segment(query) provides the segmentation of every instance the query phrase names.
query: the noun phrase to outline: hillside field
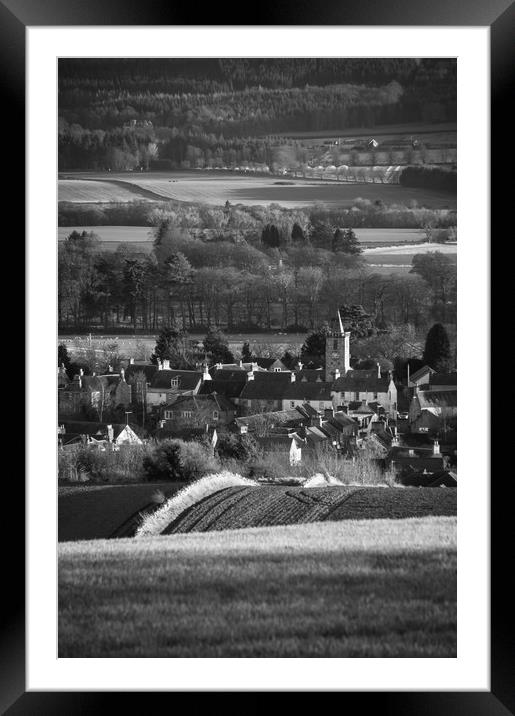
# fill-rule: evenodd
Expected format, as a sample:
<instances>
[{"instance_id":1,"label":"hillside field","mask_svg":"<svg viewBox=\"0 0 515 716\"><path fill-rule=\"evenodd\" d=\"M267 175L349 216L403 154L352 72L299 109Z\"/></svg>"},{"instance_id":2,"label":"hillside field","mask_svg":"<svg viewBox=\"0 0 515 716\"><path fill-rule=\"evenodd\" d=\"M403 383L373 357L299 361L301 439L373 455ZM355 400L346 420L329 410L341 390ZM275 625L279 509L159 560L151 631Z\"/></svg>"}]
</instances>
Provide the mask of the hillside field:
<instances>
[{"instance_id":1,"label":"hillside field","mask_svg":"<svg viewBox=\"0 0 515 716\"><path fill-rule=\"evenodd\" d=\"M61 543L59 547L59 606L58 657L290 657L456 657L456 519L452 517L426 517L421 519L348 521L272 527L203 534L184 534L141 539Z\"/></svg>"},{"instance_id":2,"label":"hillside field","mask_svg":"<svg viewBox=\"0 0 515 716\"><path fill-rule=\"evenodd\" d=\"M388 204L410 204L415 201L421 207L456 209L456 196L426 189L404 187L399 185L372 183L326 182L297 179L288 180L288 184L277 184L277 177L242 175L218 172L183 172L107 173L91 173L63 174L58 183L58 201L89 203L94 202L123 202L146 199L169 199L187 202L196 202L212 205L223 205L227 201L249 205L260 205L275 203L292 208L312 205L317 203L350 208L357 198L375 200L379 199Z\"/></svg>"}]
</instances>

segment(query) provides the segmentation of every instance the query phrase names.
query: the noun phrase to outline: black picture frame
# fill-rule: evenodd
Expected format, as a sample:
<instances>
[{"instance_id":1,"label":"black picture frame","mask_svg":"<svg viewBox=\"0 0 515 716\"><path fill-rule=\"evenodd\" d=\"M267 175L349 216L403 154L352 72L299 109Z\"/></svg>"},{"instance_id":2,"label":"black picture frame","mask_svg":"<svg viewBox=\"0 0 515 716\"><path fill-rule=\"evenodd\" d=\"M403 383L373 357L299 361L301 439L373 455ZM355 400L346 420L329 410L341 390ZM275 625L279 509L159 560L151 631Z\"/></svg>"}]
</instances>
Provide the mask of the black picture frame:
<instances>
[{"instance_id":1,"label":"black picture frame","mask_svg":"<svg viewBox=\"0 0 515 716\"><path fill-rule=\"evenodd\" d=\"M259 2L241 24L256 25L290 25L489 26L491 34L492 174L491 210L497 227L508 226L509 185L498 179L502 166L512 160L511 115L508 111L513 76L515 12L513 4L504 0L458 2L454 0L366 0L307 4L298 0L283 0L279 2ZM491 690L463 692L346 692L338 694L340 708L350 708L358 698L360 708L378 709L382 715L429 714L502 716L515 713L513 613L509 588L512 511L508 496L510 468L492 474L491 501ZM14 137L25 124L25 29L30 26L104 25L194 25L195 11L185 5L175 6L168 0L135 3L128 0L51 0L0 0L0 64L4 130ZM15 716L19 714L66 714L99 712L121 706L118 699L129 696L132 707L153 711L149 705L160 694L77 692L25 692L25 531L19 517L8 531L4 529L4 576L2 594L5 601L0 620L0 712ZM20 187L25 185L23 148L18 147L16 158L11 165L5 206L20 207L16 217L26 216ZM227 25L226 20L244 16L228 5L213 5L202 10L203 25ZM496 282L496 302L492 295L491 314L492 337L501 324L500 309L510 297L508 282ZM7 501L21 512L24 504L24 485L19 470L3 477L9 481ZM17 428L12 439L19 455L30 448ZM219 702L218 695L197 693L195 700L209 698L210 710ZM13 405L24 406L18 384ZM252 707L259 708L264 694L257 694ZM18 329L19 345L23 344L23 331ZM491 387L501 387L494 377ZM21 260L24 264L24 250L21 244ZM503 254L503 264L510 263Z\"/></svg>"}]
</instances>

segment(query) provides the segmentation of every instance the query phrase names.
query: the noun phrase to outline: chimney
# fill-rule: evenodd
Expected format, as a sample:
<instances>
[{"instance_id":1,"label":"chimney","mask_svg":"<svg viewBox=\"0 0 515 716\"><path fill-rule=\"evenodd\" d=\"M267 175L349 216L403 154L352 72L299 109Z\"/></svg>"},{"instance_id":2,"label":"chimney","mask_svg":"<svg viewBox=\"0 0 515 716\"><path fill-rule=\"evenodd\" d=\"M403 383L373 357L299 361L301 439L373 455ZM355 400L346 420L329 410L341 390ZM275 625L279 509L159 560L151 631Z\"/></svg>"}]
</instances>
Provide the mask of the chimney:
<instances>
[{"instance_id":1,"label":"chimney","mask_svg":"<svg viewBox=\"0 0 515 716\"><path fill-rule=\"evenodd\" d=\"M108 367L108 372L111 373L113 372L113 367L114 366L110 365Z\"/></svg>"},{"instance_id":2,"label":"chimney","mask_svg":"<svg viewBox=\"0 0 515 716\"><path fill-rule=\"evenodd\" d=\"M433 454L434 456L441 455L439 442L438 439L435 439L433 445Z\"/></svg>"},{"instance_id":3,"label":"chimney","mask_svg":"<svg viewBox=\"0 0 515 716\"><path fill-rule=\"evenodd\" d=\"M122 367L120 370L120 380L125 382L125 371Z\"/></svg>"},{"instance_id":4,"label":"chimney","mask_svg":"<svg viewBox=\"0 0 515 716\"><path fill-rule=\"evenodd\" d=\"M254 380L254 372L255 371L251 370L247 372L247 382L250 381Z\"/></svg>"},{"instance_id":5,"label":"chimney","mask_svg":"<svg viewBox=\"0 0 515 716\"><path fill-rule=\"evenodd\" d=\"M417 456L415 454L415 450L411 448L409 450L409 457L413 457Z\"/></svg>"},{"instance_id":6,"label":"chimney","mask_svg":"<svg viewBox=\"0 0 515 716\"><path fill-rule=\"evenodd\" d=\"M215 368L218 369L222 369L223 365L221 362L219 362L215 364Z\"/></svg>"},{"instance_id":7,"label":"chimney","mask_svg":"<svg viewBox=\"0 0 515 716\"><path fill-rule=\"evenodd\" d=\"M203 382L212 380L212 378L209 372L207 363L203 363L203 373L202 378Z\"/></svg>"},{"instance_id":8,"label":"chimney","mask_svg":"<svg viewBox=\"0 0 515 716\"><path fill-rule=\"evenodd\" d=\"M249 426L241 424L243 425L240 425L240 434L247 434L248 432L248 427Z\"/></svg>"},{"instance_id":9,"label":"chimney","mask_svg":"<svg viewBox=\"0 0 515 716\"><path fill-rule=\"evenodd\" d=\"M330 408L325 408L324 411L324 415L325 419L330 419L328 418L334 417L334 407Z\"/></svg>"},{"instance_id":10,"label":"chimney","mask_svg":"<svg viewBox=\"0 0 515 716\"><path fill-rule=\"evenodd\" d=\"M243 368L243 362L240 358L239 363L239 367L242 368Z\"/></svg>"},{"instance_id":11,"label":"chimney","mask_svg":"<svg viewBox=\"0 0 515 716\"><path fill-rule=\"evenodd\" d=\"M341 376L340 371L337 367L334 372L334 380L338 380L340 377Z\"/></svg>"},{"instance_id":12,"label":"chimney","mask_svg":"<svg viewBox=\"0 0 515 716\"><path fill-rule=\"evenodd\" d=\"M391 447L398 447L399 445L399 440L397 434L394 434L394 435L391 442Z\"/></svg>"},{"instance_id":13,"label":"chimney","mask_svg":"<svg viewBox=\"0 0 515 716\"><path fill-rule=\"evenodd\" d=\"M163 359L162 364L162 369L165 370L170 370L170 363L169 359Z\"/></svg>"},{"instance_id":14,"label":"chimney","mask_svg":"<svg viewBox=\"0 0 515 716\"><path fill-rule=\"evenodd\" d=\"M132 365L134 364L134 359L132 356L129 360L129 364Z\"/></svg>"},{"instance_id":15,"label":"chimney","mask_svg":"<svg viewBox=\"0 0 515 716\"><path fill-rule=\"evenodd\" d=\"M379 362L376 363L377 367L377 376L380 380L381 376L381 367Z\"/></svg>"},{"instance_id":16,"label":"chimney","mask_svg":"<svg viewBox=\"0 0 515 716\"><path fill-rule=\"evenodd\" d=\"M157 364L158 370L162 370L163 368L162 363L160 359L157 359Z\"/></svg>"},{"instance_id":17,"label":"chimney","mask_svg":"<svg viewBox=\"0 0 515 716\"><path fill-rule=\"evenodd\" d=\"M81 367L79 370L79 375L81 378L84 374L84 371Z\"/></svg>"},{"instance_id":18,"label":"chimney","mask_svg":"<svg viewBox=\"0 0 515 716\"><path fill-rule=\"evenodd\" d=\"M296 376L294 371L291 371L291 379L290 377L291 383L294 383L296 380Z\"/></svg>"},{"instance_id":19,"label":"chimney","mask_svg":"<svg viewBox=\"0 0 515 716\"><path fill-rule=\"evenodd\" d=\"M253 371L258 369L258 367L259 367L257 362L252 362L251 367L252 365L251 370Z\"/></svg>"},{"instance_id":20,"label":"chimney","mask_svg":"<svg viewBox=\"0 0 515 716\"><path fill-rule=\"evenodd\" d=\"M303 363L300 361L298 361L298 368L300 372L303 368Z\"/></svg>"}]
</instances>

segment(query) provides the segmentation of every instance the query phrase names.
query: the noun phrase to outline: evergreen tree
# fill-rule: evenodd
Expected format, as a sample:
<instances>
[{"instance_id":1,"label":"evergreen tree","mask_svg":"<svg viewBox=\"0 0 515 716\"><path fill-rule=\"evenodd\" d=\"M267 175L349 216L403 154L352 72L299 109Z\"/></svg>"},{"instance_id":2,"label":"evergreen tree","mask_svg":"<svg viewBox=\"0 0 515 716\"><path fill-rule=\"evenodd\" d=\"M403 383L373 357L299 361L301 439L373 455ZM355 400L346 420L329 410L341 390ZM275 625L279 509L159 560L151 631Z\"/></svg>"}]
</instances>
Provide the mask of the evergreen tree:
<instances>
[{"instance_id":1,"label":"evergreen tree","mask_svg":"<svg viewBox=\"0 0 515 716\"><path fill-rule=\"evenodd\" d=\"M59 368L63 365L67 373L71 363L71 359L68 353L67 347L63 344L59 344L58 348L57 363Z\"/></svg>"},{"instance_id":2,"label":"evergreen tree","mask_svg":"<svg viewBox=\"0 0 515 716\"><path fill-rule=\"evenodd\" d=\"M423 362L438 372L450 372L452 365L452 358L450 341L446 330L442 323L435 323L428 332L426 339L423 357Z\"/></svg>"},{"instance_id":3,"label":"evergreen tree","mask_svg":"<svg viewBox=\"0 0 515 716\"><path fill-rule=\"evenodd\" d=\"M172 326L162 329L158 337L154 351L151 357L151 362L157 364L158 360L162 360L166 359L170 361L170 368L175 369L188 369L191 365L191 357L188 350L188 334L180 329L175 322Z\"/></svg>"},{"instance_id":4,"label":"evergreen tree","mask_svg":"<svg viewBox=\"0 0 515 716\"><path fill-rule=\"evenodd\" d=\"M332 331L329 325L326 321L319 330L309 332L301 348L300 355L301 362L306 366L311 365L316 368L321 367L325 367L325 360L326 338Z\"/></svg>"},{"instance_id":5,"label":"evergreen tree","mask_svg":"<svg viewBox=\"0 0 515 716\"><path fill-rule=\"evenodd\" d=\"M306 236L301 226L296 222L293 225L291 232L291 238L293 243L301 243L301 244L306 242Z\"/></svg>"},{"instance_id":6,"label":"evergreen tree","mask_svg":"<svg viewBox=\"0 0 515 716\"><path fill-rule=\"evenodd\" d=\"M310 241L316 246L328 249L332 246L333 236L333 226L326 221L315 219L317 220L312 221L309 233Z\"/></svg>"},{"instance_id":7,"label":"evergreen tree","mask_svg":"<svg viewBox=\"0 0 515 716\"><path fill-rule=\"evenodd\" d=\"M352 228L344 229L337 228L333 234L332 243L332 251L336 253L339 252L355 255L362 253L362 248Z\"/></svg>"},{"instance_id":8,"label":"evergreen tree","mask_svg":"<svg viewBox=\"0 0 515 716\"><path fill-rule=\"evenodd\" d=\"M281 241L280 232L274 224L267 224L263 229L261 239L264 245L270 248L279 248Z\"/></svg>"},{"instance_id":9,"label":"evergreen tree","mask_svg":"<svg viewBox=\"0 0 515 716\"><path fill-rule=\"evenodd\" d=\"M248 341L245 341L242 346L241 359L244 363L249 363L254 361L254 357L250 348L250 345Z\"/></svg>"},{"instance_id":10,"label":"evergreen tree","mask_svg":"<svg viewBox=\"0 0 515 716\"><path fill-rule=\"evenodd\" d=\"M212 363L234 363L234 357L228 346L228 340L221 330L215 327L210 329L203 341L204 351L211 359Z\"/></svg>"}]
</instances>

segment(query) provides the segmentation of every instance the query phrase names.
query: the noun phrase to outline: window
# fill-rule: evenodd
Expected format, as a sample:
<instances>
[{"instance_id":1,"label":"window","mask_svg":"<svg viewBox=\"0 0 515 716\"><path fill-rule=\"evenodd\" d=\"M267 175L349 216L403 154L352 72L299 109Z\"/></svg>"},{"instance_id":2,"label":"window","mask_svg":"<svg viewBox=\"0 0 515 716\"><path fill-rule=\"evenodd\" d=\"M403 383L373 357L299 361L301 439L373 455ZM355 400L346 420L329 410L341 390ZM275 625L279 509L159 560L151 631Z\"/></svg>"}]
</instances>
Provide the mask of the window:
<instances>
[{"instance_id":1,"label":"window","mask_svg":"<svg viewBox=\"0 0 515 716\"><path fill-rule=\"evenodd\" d=\"M218 420L219 418L219 412L216 410L214 410L213 413L213 418L214 420Z\"/></svg>"},{"instance_id":2,"label":"window","mask_svg":"<svg viewBox=\"0 0 515 716\"><path fill-rule=\"evenodd\" d=\"M295 408L295 401L290 401L290 408Z\"/></svg>"},{"instance_id":3,"label":"window","mask_svg":"<svg viewBox=\"0 0 515 716\"><path fill-rule=\"evenodd\" d=\"M360 397L359 399L359 392L355 392L354 396L354 400L357 401L359 401Z\"/></svg>"},{"instance_id":4,"label":"window","mask_svg":"<svg viewBox=\"0 0 515 716\"><path fill-rule=\"evenodd\" d=\"M378 396L378 393L376 392L373 393L374 400L377 400Z\"/></svg>"},{"instance_id":5,"label":"window","mask_svg":"<svg viewBox=\"0 0 515 716\"><path fill-rule=\"evenodd\" d=\"M177 389L179 386L179 378L177 377L171 379L171 387L175 389Z\"/></svg>"},{"instance_id":6,"label":"window","mask_svg":"<svg viewBox=\"0 0 515 716\"><path fill-rule=\"evenodd\" d=\"M164 418L167 420L173 419L172 418L173 413L170 411L165 411L164 414Z\"/></svg>"},{"instance_id":7,"label":"window","mask_svg":"<svg viewBox=\"0 0 515 716\"><path fill-rule=\"evenodd\" d=\"M182 417L187 418L191 418L192 416L192 411L183 411L182 413Z\"/></svg>"},{"instance_id":8,"label":"window","mask_svg":"<svg viewBox=\"0 0 515 716\"><path fill-rule=\"evenodd\" d=\"M274 368L274 372L281 372L281 368Z\"/></svg>"},{"instance_id":9,"label":"window","mask_svg":"<svg viewBox=\"0 0 515 716\"><path fill-rule=\"evenodd\" d=\"M324 409L325 405L325 402L323 401L319 401L319 407L320 409Z\"/></svg>"},{"instance_id":10,"label":"window","mask_svg":"<svg viewBox=\"0 0 515 716\"><path fill-rule=\"evenodd\" d=\"M338 340L336 337L333 341L333 350L338 350Z\"/></svg>"}]
</instances>

